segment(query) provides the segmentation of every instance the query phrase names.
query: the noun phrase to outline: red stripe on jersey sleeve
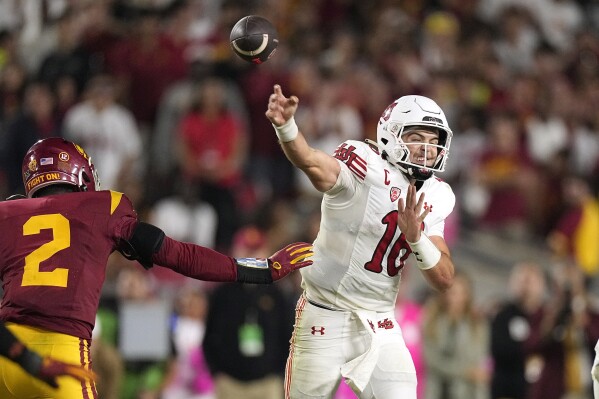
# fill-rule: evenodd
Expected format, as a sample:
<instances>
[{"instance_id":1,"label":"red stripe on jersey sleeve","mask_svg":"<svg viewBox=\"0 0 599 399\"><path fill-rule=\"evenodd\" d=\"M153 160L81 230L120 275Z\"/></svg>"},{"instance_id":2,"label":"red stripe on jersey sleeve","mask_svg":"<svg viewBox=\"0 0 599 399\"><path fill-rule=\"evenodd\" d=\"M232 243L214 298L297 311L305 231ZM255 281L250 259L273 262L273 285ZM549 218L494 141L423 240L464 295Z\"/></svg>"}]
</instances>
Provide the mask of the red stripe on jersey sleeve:
<instances>
[{"instance_id":1,"label":"red stripe on jersey sleeve","mask_svg":"<svg viewBox=\"0 0 599 399\"><path fill-rule=\"evenodd\" d=\"M360 180L364 180L367 172L367 163L364 159L354 152L355 148L354 146L350 146L346 143L342 143L335 151L333 156L346 164L350 171L356 175Z\"/></svg>"}]
</instances>

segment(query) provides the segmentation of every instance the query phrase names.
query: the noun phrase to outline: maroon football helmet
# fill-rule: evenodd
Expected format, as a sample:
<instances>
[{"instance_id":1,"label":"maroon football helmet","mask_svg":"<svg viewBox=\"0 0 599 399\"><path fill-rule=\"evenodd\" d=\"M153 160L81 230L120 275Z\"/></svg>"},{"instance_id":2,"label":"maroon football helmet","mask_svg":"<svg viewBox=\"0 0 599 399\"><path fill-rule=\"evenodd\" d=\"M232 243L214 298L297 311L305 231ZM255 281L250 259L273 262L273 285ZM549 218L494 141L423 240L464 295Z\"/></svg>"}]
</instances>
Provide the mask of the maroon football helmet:
<instances>
[{"instance_id":1,"label":"maroon football helmet","mask_svg":"<svg viewBox=\"0 0 599 399\"><path fill-rule=\"evenodd\" d=\"M76 186L78 191L96 191L100 189L100 183L94 166L91 159L82 148L78 145L59 137L53 137L37 141L28 151L23 161L22 168L22 176L26 195L31 198L41 188L55 184L66 184Z\"/></svg>"}]
</instances>

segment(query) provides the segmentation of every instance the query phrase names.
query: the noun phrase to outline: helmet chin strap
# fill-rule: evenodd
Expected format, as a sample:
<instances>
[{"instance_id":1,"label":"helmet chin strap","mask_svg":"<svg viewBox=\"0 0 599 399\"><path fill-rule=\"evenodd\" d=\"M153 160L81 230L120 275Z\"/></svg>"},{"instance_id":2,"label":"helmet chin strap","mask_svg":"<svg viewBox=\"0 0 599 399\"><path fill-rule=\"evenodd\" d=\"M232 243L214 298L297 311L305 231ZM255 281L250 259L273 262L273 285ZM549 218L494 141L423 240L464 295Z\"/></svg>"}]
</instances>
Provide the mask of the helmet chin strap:
<instances>
[{"instance_id":1,"label":"helmet chin strap","mask_svg":"<svg viewBox=\"0 0 599 399\"><path fill-rule=\"evenodd\" d=\"M419 169L412 165L408 165L401 163L395 163L397 164L392 164L395 166L410 179L414 179L417 181L424 181L431 177L432 175L432 171L429 171L428 176L417 171Z\"/></svg>"},{"instance_id":2,"label":"helmet chin strap","mask_svg":"<svg viewBox=\"0 0 599 399\"><path fill-rule=\"evenodd\" d=\"M410 169L406 167L406 166L399 163L395 163L394 165L403 173L410 177L413 177Z\"/></svg>"},{"instance_id":3,"label":"helmet chin strap","mask_svg":"<svg viewBox=\"0 0 599 399\"><path fill-rule=\"evenodd\" d=\"M411 165L406 168L410 177L415 179L418 181L424 181L431 177L433 173L432 171L428 170L427 169L427 173L422 173L418 172L419 168L415 168L415 167Z\"/></svg>"},{"instance_id":4,"label":"helmet chin strap","mask_svg":"<svg viewBox=\"0 0 599 399\"><path fill-rule=\"evenodd\" d=\"M365 141L367 143L370 145L377 147L380 151L384 151L383 150L376 141L374 141L370 139L366 138Z\"/></svg>"}]
</instances>

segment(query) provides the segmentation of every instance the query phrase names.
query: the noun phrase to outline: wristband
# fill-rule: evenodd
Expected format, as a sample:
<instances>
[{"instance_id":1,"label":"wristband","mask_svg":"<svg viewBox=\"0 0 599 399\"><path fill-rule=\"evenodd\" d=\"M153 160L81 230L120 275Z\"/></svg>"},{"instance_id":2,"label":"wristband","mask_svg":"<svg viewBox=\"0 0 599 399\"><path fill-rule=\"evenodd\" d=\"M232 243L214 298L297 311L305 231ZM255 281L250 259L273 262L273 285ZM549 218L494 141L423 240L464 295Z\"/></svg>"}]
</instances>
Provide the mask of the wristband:
<instances>
[{"instance_id":1,"label":"wristband","mask_svg":"<svg viewBox=\"0 0 599 399\"><path fill-rule=\"evenodd\" d=\"M421 233L420 239L416 242L412 243L408 241L408 245L409 244L415 256L417 262L417 266L422 270L427 270L433 268L439 261L441 257L441 252L434 244L426 234Z\"/></svg>"},{"instance_id":2,"label":"wristband","mask_svg":"<svg viewBox=\"0 0 599 399\"><path fill-rule=\"evenodd\" d=\"M281 142L289 142L295 140L298 134L299 130L297 125L295 122L294 117L291 117L286 123L280 126L273 125L277 136Z\"/></svg>"},{"instance_id":3,"label":"wristband","mask_svg":"<svg viewBox=\"0 0 599 399\"><path fill-rule=\"evenodd\" d=\"M259 258L239 258L235 259L237 266L237 282L257 284L268 284L273 282L273 279L267 259Z\"/></svg>"}]
</instances>

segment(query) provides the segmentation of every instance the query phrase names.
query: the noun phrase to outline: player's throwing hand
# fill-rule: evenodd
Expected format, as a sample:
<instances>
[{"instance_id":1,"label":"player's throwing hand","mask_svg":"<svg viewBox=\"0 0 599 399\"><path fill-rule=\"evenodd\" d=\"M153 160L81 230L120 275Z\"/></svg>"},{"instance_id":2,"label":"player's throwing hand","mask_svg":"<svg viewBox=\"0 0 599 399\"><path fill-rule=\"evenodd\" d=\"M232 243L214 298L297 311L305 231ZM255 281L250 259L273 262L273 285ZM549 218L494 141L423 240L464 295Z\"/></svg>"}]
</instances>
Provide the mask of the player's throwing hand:
<instances>
[{"instance_id":1,"label":"player's throwing hand","mask_svg":"<svg viewBox=\"0 0 599 399\"><path fill-rule=\"evenodd\" d=\"M274 85L273 92L269 97L268 108L265 114L270 121L276 126L284 125L287 122L293 117L297 109L300 100L295 96L291 96L288 98L283 95L281 87L278 85Z\"/></svg>"}]
</instances>

